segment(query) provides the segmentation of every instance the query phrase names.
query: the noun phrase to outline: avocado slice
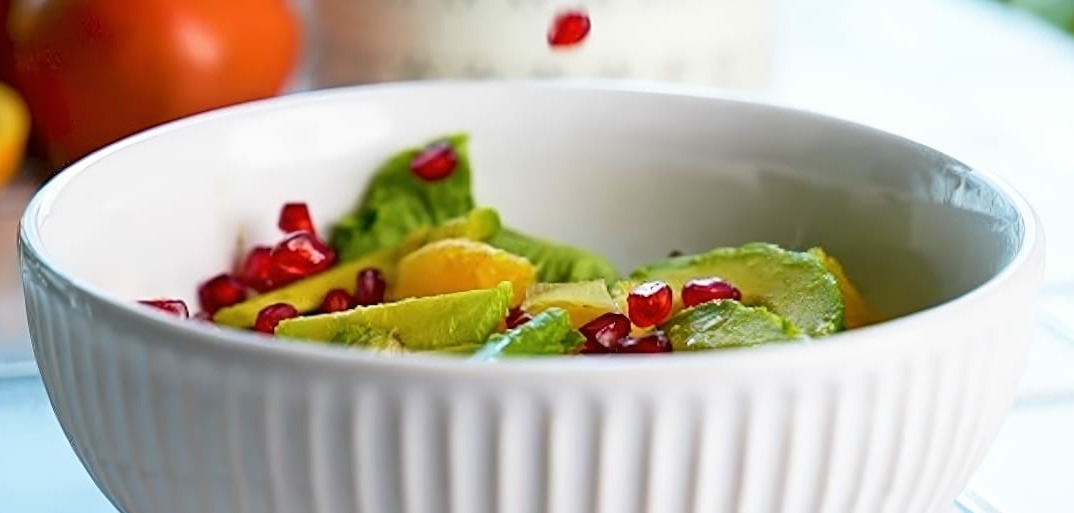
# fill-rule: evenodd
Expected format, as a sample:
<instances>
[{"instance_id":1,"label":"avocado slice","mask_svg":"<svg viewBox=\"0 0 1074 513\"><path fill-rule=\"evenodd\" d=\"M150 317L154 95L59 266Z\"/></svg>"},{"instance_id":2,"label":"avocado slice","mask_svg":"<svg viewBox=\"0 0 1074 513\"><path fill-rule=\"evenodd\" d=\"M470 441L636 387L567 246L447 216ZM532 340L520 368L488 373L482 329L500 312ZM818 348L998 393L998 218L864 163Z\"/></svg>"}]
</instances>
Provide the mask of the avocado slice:
<instances>
[{"instance_id":1,"label":"avocado slice","mask_svg":"<svg viewBox=\"0 0 1074 513\"><path fill-rule=\"evenodd\" d=\"M619 273L611 262L598 254L576 247L557 243L524 234L514 230L505 228L487 241L491 245L517 255L527 258L538 268L538 281L558 283L597 280L604 280L609 283L618 278Z\"/></svg>"},{"instance_id":2,"label":"avocado slice","mask_svg":"<svg viewBox=\"0 0 1074 513\"><path fill-rule=\"evenodd\" d=\"M677 293L686 281L695 278L717 276L730 282L741 290L746 305L767 307L770 311L787 319L808 336L817 337L828 335L843 329L844 313L844 300L835 277L815 256L805 252L790 251L773 244L754 242L738 247L717 248L707 253L670 258L635 270L630 277L635 280L662 280L670 284ZM676 293L676 309L681 308L681 300Z\"/></svg>"},{"instance_id":3,"label":"avocado slice","mask_svg":"<svg viewBox=\"0 0 1074 513\"><path fill-rule=\"evenodd\" d=\"M835 277L843 296L845 305L844 323L847 330L870 325L881 321L882 317L865 299L854 283L850 280L842 264L835 258L827 254L821 247L815 247L808 250L808 252L818 258Z\"/></svg>"},{"instance_id":4,"label":"avocado slice","mask_svg":"<svg viewBox=\"0 0 1074 513\"><path fill-rule=\"evenodd\" d=\"M705 303L683 310L664 323L661 328L667 335L675 351L695 351L754 346L771 343L802 340L800 333L793 324L762 307L750 307L733 300L723 300Z\"/></svg>"},{"instance_id":5,"label":"avocado slice","mask_svg":"<svg viewBox=\"0 0 1074 513\"><path fill-rule=\"evenodd\" d=\"M469 344L455 345L419 352L449 355L468 356L473 354L485 344L479 343L473 343Z\"/></svg>"},{"instance_id":6,"label":"avocado slice","mask_svg":"<svg viewBox=\"0 0 1074 513\"><path fill-rule=\"evenodd\" d=\"M405 237L399 246L400 258L416 250L429 243L447 239L466 239L476 241L486 241L501 231L501 221L498 213L495 209L486 207L476 207L464 216L451 219L437 226L424 226L416 229Z\"/></svg>"},{"instance_id":7,"label":"avocado slice","mask_svg":"<svg viewBox=\"0 0 1074 513\"><path fill-rule=\"evenodd\" d=\"M572 331L570 325L570 317L565 310L558 308L549 308L538 314L526 323L503 333L493 334L482 348L473 355L474 360L494 360L502 357L525 356L544 356L568 354L577 348L578 338L568 336Z\"/></svg>"},{"instance_id":8,"label":"avocado slice","mask_svg":"<svg viewBox=\"0 0 1074 513\"><path fill-rule=\"evenodd\" d=\"M278 303L289 303L302 313L311 312L319 307L324 297L330 290L339 288L353 294L357 285L356 276L363 268L374 267L380 270L389 282L394 280L397 252L393 247L367 255L360 259L338 265L328 270L297 281L275 290L255 296L247 300L218 310L211 319L218 324L239 328L249 328L253 326L259 313L264 307Z\"/></svg>"},{"instance_id":9,"label":"avocado slice","mask_svg":"<svg viewBox=\"0 0 1074 513\"><path fill-rule=\"evenodd\" d=\"M391 337L407 350L418 351L481 343L494 333L506 315L513 288L509 282L502 282L494 288L400 300L396 302L356 308L349 311L288 319L280 322L275 331L277 337L329 342L346 339L348 330L372 329L391 333Z\"/></svg>"},{"instance_id":10,"label":"avocado slice","mask_svg":"<svg viewBox=\"0 0 1074 513\"><path fill-rule=\"evenodd\" d=\"M331 340L331 344L372 348L380 351L398 353L404 350L402 343L393 331L373 328L368 326L358 325L346 325Z\"/></svg>"},{"instance_id":11,"label":"avocado slice","mask_svg":"<svg viewBox=\"0 0 1074 513\"><path fill-rule=\"evenodd\" d=\"M533 314L544 311L552 307L561 308L567 311L571 321L571 327L577 329L599 316L605 313L619 310L608 290L607 284L602 280L592 280L579 282L563 283L538 283L530 286L526 292L526 299L521 303L521 308L528 313Z\"/></svg>"},{"instance_id":12,"label":"avocado slice","mask_svg":"<svg viewBox=\"0 0 1074 513\"><path fill-rule=\"evenodd\" d=\"M213 317L213 321L220 324L240 328L249 328L253 326L260 311L268 305L279 303L289 303L302 313L308 313L319 307L325 295L332 289L343 289L352 295L355 291L357 273L368 266L380 269L389 283L394 282L398 263L402 257L428 243L450 238L463 238L482 240L489 238L500 230L500 219L496 210L489 208L475 208L463 217L455 218L435 227L420 227L411 232L398 246L382 249L353 261L342 263L326 271L228 307L220 309Z\"/></svg>"},{"instance_id":13,"label":"avocado slice","mask_svg":"<svg viewBox=\"0 0 1074 513\"><path fill-rule=\"evenodd\" d=\"M457 154L457 165L452 174L443 180L428 182L420 179L410 170L410 161L423 150L425 146L411 148L398 152L383 163L374 174L358 206L336 224L329 239L342 261L350 261L377 250L399 244L409 233L424 226L437 226L452 218L463 216L475 206L471 190L471 169L468 154L468 137L464 134L450 134L429 142L448 141Z\"/></svg>"}]
</instances>

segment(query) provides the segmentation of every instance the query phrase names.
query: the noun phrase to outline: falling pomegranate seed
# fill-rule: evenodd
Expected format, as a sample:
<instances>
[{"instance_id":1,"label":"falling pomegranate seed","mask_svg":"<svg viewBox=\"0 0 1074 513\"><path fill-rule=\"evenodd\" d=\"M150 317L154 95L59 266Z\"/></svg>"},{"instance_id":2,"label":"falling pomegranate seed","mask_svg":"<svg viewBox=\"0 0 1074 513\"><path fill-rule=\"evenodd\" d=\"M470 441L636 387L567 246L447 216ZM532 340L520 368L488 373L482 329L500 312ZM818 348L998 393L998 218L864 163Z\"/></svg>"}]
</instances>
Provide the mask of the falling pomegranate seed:
<instances>
[{"instance_id":1,"label":"falling pomegranate seed","mask_svg":"<svg viewBox=\"0 0 1074 513\"><path fill-rule=\"evenodd\" d=\"M458 165L458 155L449 141L437 141L427 146L411 160L410 166L415 175L426 181L436 181L444 179L451 175Z\"/></svg>"},{"instance_id":2,"label":"falling pomegranate seed","mask_svg":"<svg viewBox=\"0 0 1074 513\"><path fill-rule=\"evenodd\" d=\"M629 319L637 326L643 328L654 326L664 321L670 314L673 300L671 287L667 283L660 281L650 281L637 286L629 294L627 300Z\"/></svg>"},{"instance_id":3,"label":"falling pomegranate seed","mask_svg":"<svg viewBox=\"0 0 1074 513\"><path fill-rule=\"evenodd\" d=\"M245 258L237 275L238 280L248 287L260 292L265 292L272 289L273 285L271 277L271 256L272 248L267 246L257 246L252 248Z\"/></svg>"},{"instance_id":4,"label":"falling pomegranate seed","mask_svg":"<svg viewBox=\"0 0 1074 513\"><path fill-rule=\"evenodd\" d=\"M531 320L532 320L532 316L527 313L520 308L512 308L509 312L506 318L505 322L508 329L512 329L522 325Z\"/></svg>"},{"instance_id":5,"label":"falling pomegranate seed","mask_svg":"<svg viewBox=\"0 0 1074 513\"><path fill-rule=\"evenodd\" d=\"M278 222L278 228L285 233L289 233L303 231L316 235L309 210L306 203L287 203L281 209Z\"/></svg>"},{"instance_id":6,"label":"falling pomegranate seed","mask_svg":"<svg viewBox=\"0 0 1074 513\"><path fill-rule=\"evenodd\" d=\"M384 303L387 285L383 273L378 269L370 267L363 269L358 273L356 291L354 297L354 304L358 306L367 306Z\"/></svg>"},{"instance_id":7,"label":"falling pomegranate seed","mask_svg":"<svg viewBox=\"0 0 1074 513\"><path fill-rule=\"evenodd\" d=\"M353 299L349 293L342 289L331 289L325 296L318 310L323 313L330 313L348 310L352 307Z\"/></svg>"},{"instance_id":8,"label":"falling pomegranate seed","mask_svg":"<svg viewBox=\"0 0 1074 513\"><path fill-rule=\"evenodd\" d=\"M619 340L613 348L614 352L618 353L635 354L642 354L663 353L672 352L672 345L666 335L661 331L655 331L642 337L637 338L625 337Z\"/></svg>"},{"instance_id":9,"label":"falling pomegranate seed","mask_svg":"<svg viewBox=\"0 0 1074 513\"><path fill-rule=\"evenodd\" d=\"M587 339L581 350L582 354L597 354L609 352L609 348L620 339L627 336L631 329L631 321L624 315L612 312L608 312L590 321L581 327L578 331Z\"/></svg>"},{"instance_id":10,"label":"falling pomegranate seed","mask_svg":"<svg viewBox=\"0 0 1074 513\"><path fill-rule=\"evenodd\" d=\"M186 304L183 300L173 299L153 299L151 300L140 300L139 303L167 312L182 318L189 318L189 310Z\"/></svg>"},{"instance_id":11,"label":"falling pomegranate seed","mask_svg":"<svg viewBox=\"0 0 1074 513\"><path fill-rule=\"evenodd\" d=\"M295 307L287 303L277 303L267 306L258 312L254 327L255 331L272 334L281 320L297 317L301 314Z\"/></svg>"},{"instance_id":12,"label":"falling pomegranate seed","mask_svg":"<svg viewBox=\"0 0 1074 513\"><path fill-rule=\"evenodd\" d=\"M689 307L715 300L741 300L741 291L731 284L717 277L691 279L684 284L681 293L681 295L684 306Z\"/></svg>"},{"instance_id":13,"label":"falling pomegranate seed","mask_svg":"<svg viewBox=\"0 0 1074 513\"><path fill-rule=\"evenodd\" d=\"M295 232L286 237L271 250L271 269L270 273L273 284L278 286L319 273L331 267L336 262L336 256L333 250L309 232Z\"/></svg>"},{"instance_id":14,"label":"falling pomegranate seed","mask_svg":"<svg viewBox=\"0 0 1074 513\"><path fill-rule=\"evenodd\" d=\"M221 308L233 305L245 300L247 296L245 286L236 278L229 274L220 274L210 279L199 286L198 291L199 304L203 310L211 315Z\"/></svg>"},{"instance_id":15,"label":"falling pomegranate seed","mask_svg":"<svg viewBox=\"0 0 1074 513\"><path fill-rule=\"evenodd\" d=\"M588 35L591 29L591 21L588 14L582 10L568 10L559 13L555 16L547 36L548 44L553 47L570 47L581 43Z\"/></svg>"}]
</instances>

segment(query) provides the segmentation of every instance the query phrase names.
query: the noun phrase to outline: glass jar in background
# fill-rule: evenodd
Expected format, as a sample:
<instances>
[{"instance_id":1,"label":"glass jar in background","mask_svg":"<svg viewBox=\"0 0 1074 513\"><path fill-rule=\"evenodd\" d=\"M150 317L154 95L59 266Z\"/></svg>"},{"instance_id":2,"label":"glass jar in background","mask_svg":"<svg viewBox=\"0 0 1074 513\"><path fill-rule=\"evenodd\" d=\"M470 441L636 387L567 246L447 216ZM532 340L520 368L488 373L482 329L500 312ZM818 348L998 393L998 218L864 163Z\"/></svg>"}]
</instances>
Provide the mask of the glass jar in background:
<instances>
[{"instance_id":1,"label":"glass jar in background","mask_svg":"<svg viewBox=\"0 0 1074 513\"><path fill-rule=\"evenodd\" d=\"M493 78L609 77L698 84L755 91L767 86L772 32L773 0L592 0L580 2L552 0L301 0L308 22L305 86L315 88L389 81L443 78ZM546 36L556 12L576 8L586 9L592 20L592 32L580 46L567 49L551 49Z\"/></svg>"}]
</instances>

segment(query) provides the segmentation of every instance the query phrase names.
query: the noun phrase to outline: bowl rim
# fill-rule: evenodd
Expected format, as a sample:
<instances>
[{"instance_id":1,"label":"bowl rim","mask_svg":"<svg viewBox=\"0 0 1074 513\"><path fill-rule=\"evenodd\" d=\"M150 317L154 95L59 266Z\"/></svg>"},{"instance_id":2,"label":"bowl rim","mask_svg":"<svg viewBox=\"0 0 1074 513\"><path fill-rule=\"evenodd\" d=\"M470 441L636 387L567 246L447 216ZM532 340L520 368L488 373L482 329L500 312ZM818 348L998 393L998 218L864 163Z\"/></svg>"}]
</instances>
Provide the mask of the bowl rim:
<instances>
[{"instance_id":1,"label":"bowl rim","mask_svg":"<svg viewBox=\"0 0 1074 513\"><path fill-rule=\"evenodd\" d=\"M34 194L20 218L18 243L24 283L28 266L38 268L58 287L76 289L93 302L91 309L103 309L141 330L158 331L169 336L142 338L144 344L167 344L182 339L184 347L175 350L199 351L245 358L279 359L304 364L352 369L365 366L455 376L535 376L570 373L591 373L700 368L741 374L772 367L784 368L844 361L867 353L886 354L936 347L924 337L898 336L926 332L1000 294L1038 267L1043 269L1044 235L1040 219L1022 195L999 176L906 137L843 118L780 102L759 94L695 85L661 83L641 80L570 78L562 79L449 79L355 85L305 91L219 108L165 123L119 140L88 155L62 170ZM70 182L93 164L134 144L190 126L233 117L288 109L305 104L374 93L385 90L494 88L623 93L650 96L674 96L753 107L805 119L845 125L935 152L964 166L1013 205L1024 230L1020 246L1009 262L984 282L955 298L875 325L844 331L807 344L782 344L708 352L676 353L670 356L620 355L603 358L522 358L480 363L447 355L421 353L387 356L364 350L313 343L279 343L265 335L181 319L143 307L64 272L43 247L39 224Z\"/></svg>"}]
</instances>

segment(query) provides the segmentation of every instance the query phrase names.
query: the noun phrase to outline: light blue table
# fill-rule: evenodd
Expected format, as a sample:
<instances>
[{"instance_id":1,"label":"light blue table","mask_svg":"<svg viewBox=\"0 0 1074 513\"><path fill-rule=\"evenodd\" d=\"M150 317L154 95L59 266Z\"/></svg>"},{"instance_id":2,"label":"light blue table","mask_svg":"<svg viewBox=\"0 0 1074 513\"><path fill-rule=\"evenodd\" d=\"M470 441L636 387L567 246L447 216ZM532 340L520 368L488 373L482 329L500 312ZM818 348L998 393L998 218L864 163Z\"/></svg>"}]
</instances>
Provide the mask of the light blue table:
<instances>
[{"instance_id":1,"label":"light blue table","mask_svg":"<svg viewBox=\"0 0 1074 513\"><path fill-rule=\"evenodd\" d=\"M781 0L776 33L774 82L769 93L781 100L875 125L937 146L969 162L1002 173L1026 194L1043 218L1049 236L1048 288L1042 298L1039 336L1017 406L980 471L955 510L976 513L1074 513L1074 494L1069 493L1071 463L1074 457L1074 232L1066 221L1074 212L1069 197L1074 185L1074 40L1029 18L983 0ZM3 364L28 356L25 339L0 341L0 513L115 513L78 464L55 420L31 363Z\"/></svg>"}]
</instances>

